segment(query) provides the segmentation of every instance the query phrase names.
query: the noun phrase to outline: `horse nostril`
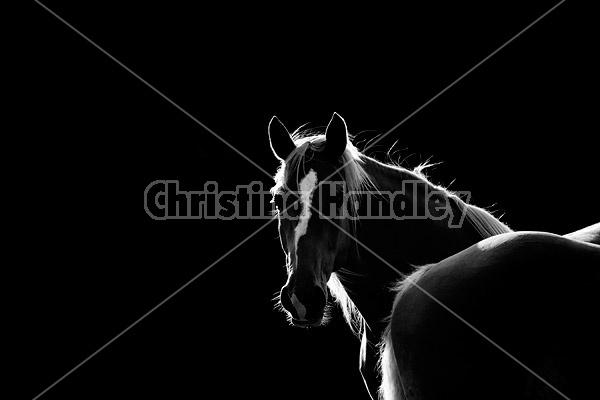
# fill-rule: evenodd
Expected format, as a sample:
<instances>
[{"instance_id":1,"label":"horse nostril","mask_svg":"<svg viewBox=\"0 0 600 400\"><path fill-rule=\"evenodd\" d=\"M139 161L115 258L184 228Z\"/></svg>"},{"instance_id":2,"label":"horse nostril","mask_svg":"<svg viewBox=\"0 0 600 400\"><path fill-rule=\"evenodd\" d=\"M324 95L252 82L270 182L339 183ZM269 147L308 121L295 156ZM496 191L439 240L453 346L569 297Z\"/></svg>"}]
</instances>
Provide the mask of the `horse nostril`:
<instances>
[{"instance_id":1,"label":"horse nostril","mask_svg":"<svg viewBox=\"0 0 600 400\"><path fill-rule=\"evenodd\" d=\"M287 286L285 286L281 289L280 300L282 307L295 319L303 321L306 320L317 320L323 317L324 310L326 306L326 295L320 286L315 285L302 291L296 291L291 295Z\"/></svg>"},{"instance_id":2,"label":"horse nostril","mask_svg":"<svg viewBox=\"0 0 600 400\"><path fill-rule=\"evenodd\" d=\"M322 315L326 305L326 296L323 290L318 286L313 286L309 293L309 296L303 299L307 310L307 318L314 319L322 317Z\"/></svg>"},{"instance_id":3,"label":"horse nostril","mask_svg":"<svg viewBox=\"0 0 600 400\"><path fill-rule=\"evenodd\" d=\"M283 286L281 290L280 295L280 301L283 307L287 312L291 313L294 318L298 318L295 312L295 309L291 301L288 290L287 286Z\"/></svg>"}]
</instances>

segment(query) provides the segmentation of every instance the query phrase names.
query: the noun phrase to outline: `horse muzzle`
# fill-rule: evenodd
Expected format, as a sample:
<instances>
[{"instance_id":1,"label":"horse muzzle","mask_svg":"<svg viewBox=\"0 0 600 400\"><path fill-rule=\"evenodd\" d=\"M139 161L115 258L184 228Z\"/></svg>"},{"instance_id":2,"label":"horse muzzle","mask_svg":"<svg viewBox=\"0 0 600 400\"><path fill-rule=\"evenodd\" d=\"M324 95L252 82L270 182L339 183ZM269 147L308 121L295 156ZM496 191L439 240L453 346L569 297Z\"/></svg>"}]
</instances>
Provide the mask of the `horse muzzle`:
<instances>
[{"instance_id":1,"label":"horse muzzle","mask_svg":"<svg viewBox=\"0 0 600 400\"><path fill-rule=\"evenodd\" d=\"M280 295L281 303L283 307L292 317L292 322L295 326L308 327L319 326L322 322L327 299L326 294L321 287L316 285L308 287L304 290L297 290L291 291L287 285L282 288Z\"/></svg>"}]
</instances>

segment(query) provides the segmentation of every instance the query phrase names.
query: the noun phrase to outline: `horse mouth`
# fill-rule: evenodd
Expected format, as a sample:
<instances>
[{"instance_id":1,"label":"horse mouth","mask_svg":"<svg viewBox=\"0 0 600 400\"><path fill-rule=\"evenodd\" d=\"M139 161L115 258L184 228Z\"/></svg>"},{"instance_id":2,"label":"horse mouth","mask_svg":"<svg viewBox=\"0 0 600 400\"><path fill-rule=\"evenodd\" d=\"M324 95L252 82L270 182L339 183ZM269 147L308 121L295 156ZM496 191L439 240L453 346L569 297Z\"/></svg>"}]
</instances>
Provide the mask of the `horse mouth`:
<instances>
[{"instance_id":1,"label":"horse mouth","mask_svg":"<svg viewBox=\"0 0 600 400\"><path fill-rule=\"evenodd\" d=\"M300 320L293 318L292 317L292 321L291 321L294 326L306 328L316 327L321 325L323 320L323 318L322 317L312 320Z\"/></svg>"}]
</instances>

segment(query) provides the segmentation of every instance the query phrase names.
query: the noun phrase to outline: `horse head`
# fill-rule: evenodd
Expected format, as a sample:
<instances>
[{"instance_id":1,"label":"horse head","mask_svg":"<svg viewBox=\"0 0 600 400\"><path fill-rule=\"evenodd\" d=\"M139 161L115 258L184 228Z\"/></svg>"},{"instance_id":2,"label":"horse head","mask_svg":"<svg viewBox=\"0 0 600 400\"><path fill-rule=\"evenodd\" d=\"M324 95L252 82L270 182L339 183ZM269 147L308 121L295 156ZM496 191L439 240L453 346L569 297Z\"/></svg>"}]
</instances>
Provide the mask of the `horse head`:
<instances>
[{"instance_id":1,"label":"horse head","mask_svg":"<svg viewBox=\"0 0 600 400\"><path fill-rule=\"evenodd\" d=\"M344 265L348 252L350 240L345 233L350 227L349 218L343 218L346 195L344 176L344 163L347 157L348 134L345 121L335 112L324 133L307 135L297 132L290 134L283 124L274 116L270 122L268 130L271 147L274 154L282 163L275 177L276 184L272 191L278 215L280 241L287 260L288 278L280 293L280 301L283 308L289 315L292 323L297 326L317 326L322 324L328 298L327 283L332 273Z\"/></svg>"}]
</instances>

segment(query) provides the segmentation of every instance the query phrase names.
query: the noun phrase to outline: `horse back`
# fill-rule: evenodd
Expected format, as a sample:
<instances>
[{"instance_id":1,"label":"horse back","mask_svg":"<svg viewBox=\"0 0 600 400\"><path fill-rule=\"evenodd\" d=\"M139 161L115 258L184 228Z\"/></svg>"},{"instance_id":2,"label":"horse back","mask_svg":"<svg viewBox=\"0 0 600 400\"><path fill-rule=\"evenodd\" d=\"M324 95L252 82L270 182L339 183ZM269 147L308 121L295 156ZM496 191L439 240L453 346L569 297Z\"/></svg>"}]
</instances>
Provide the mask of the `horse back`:
<instances>
[{"instance_id":1,"label":"horse back","mask_svg":"<svg viewBox=\"0 0 600 400\"><path fill-rule=\"evenodd\" d=\"M582 241L595 244L600 245L600 223L597 223L581 229L577 231L564 235L565 237L570 239Z\"/></svg>"},{"instance_id":2,"label":"horse back","mask_svg":"<svg viewBox=\"0 0 600 400\"><path fill-rule=\"evenodd\" d=\"M596 341L600 331L595 322L600 290L600 247L551 234L535 232L514 232L489 238L436 264L424 267L402 284L395 303L390 326L390 334L406 398L458 398L509 398L513 399L562 398L559 393L534 375L532 371L559 391L568 392L575 398L591 388L594 379L588 366L596 362L600 354Z\"/></svg>"}]
</instances>

